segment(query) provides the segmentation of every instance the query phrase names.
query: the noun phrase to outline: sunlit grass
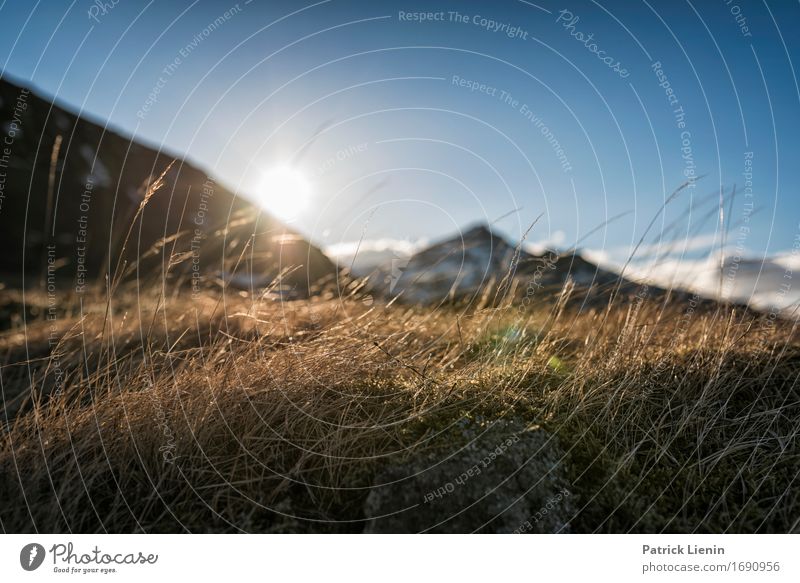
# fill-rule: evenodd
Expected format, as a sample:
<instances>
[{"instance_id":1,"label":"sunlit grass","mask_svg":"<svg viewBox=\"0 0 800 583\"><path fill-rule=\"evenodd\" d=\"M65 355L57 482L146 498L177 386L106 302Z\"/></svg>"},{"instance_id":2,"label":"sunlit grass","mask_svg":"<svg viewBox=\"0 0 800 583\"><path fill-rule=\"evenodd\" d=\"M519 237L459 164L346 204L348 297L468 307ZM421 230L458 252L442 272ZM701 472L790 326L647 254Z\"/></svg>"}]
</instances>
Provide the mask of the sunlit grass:
<instances>
[{"instance_id":1,"label":"sunlit grass","mask_svg":"<svg viewBox=\"0 0 800 583\"><path fill-rule=\"evenodd\" d=\"M328 294L306 301L279 303L235 293L221 303L219 293L209 290L194 302L158 299L158 291L119 285L106 316L106 299L85 300L82 314L75 304L64 308L58 322L59 345L49 349L50 323L40 318L0 336L4 356L3 385L7 424L0 453L0 488L5 494L0 516L5 531L143 531L270 530L359 531L363 526L362 504L377 470L429 450L447 448L448 428L467 417L522 419L557 435L568 451L564 464L579 504L571 522L573 531L796 531L800 507L796 484L800 356L794 325L730 308L695 312L687 321L684 306L644 303L634 311L629 304L578 313L544 302L522 314L510 299L502 306L430 309L362 301L357 292L345 297ZM64 372L63 387L53 387L55 361Z\"/></svg>"}]
</instances>

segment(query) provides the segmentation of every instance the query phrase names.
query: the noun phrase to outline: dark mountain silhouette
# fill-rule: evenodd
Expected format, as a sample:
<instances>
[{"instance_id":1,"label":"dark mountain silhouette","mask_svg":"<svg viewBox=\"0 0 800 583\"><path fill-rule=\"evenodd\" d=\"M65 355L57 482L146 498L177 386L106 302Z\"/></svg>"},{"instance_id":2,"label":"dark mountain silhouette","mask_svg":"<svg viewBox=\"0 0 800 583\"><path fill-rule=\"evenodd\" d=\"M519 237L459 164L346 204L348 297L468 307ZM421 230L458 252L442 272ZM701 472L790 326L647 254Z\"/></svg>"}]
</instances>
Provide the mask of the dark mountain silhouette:
<instances>
[{"instance_id":1,"label":"dark mountain silhouette","mask_svg":"<svg viewBox=\"0 0 800 583\"><path fill-rule=\"evenodd\" d=\"M283 272L283 289L304 296L312 285L336 274L336 268L320 250L268 214L234 194L191 163L108 130L5 79L0 79L0 240L0 273L41 276L49 265L59 278L89 283L97 277L127 271L128 277L154 273L190 279L219 274L236 285L266 285ZM149 186L168 168L161 187L142 205Z\"/></svg>"}]
</instances>

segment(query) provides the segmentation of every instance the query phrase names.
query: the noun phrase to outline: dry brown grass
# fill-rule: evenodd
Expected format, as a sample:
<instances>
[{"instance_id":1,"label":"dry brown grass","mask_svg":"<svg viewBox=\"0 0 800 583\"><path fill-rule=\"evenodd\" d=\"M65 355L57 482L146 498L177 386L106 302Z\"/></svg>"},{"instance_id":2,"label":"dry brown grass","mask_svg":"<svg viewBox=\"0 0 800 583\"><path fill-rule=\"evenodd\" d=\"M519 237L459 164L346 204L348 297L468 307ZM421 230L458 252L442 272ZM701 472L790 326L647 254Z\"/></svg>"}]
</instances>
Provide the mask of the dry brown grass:
<instances>
[{"instance_id":1,"label":"dry brown grass","mask_svg":"<svg viewBox=\"0 0 800 583\"><path fill-rule=\"evenodd\" d=\"M688 310L688 304L640 300L580 313L545 302L522 314L511 299L501 306L428 309L381 303L352 288L305 301L278 302L210 290L193 302L186 290L165 296L161 288L121 284L110 301L102 295L63 303L54 330L59 344L48 346L52 322L40 318L0 335L6 425L0 446L0 519L4 531L146 531L360 531L363 527L363 502L379 468L426 452L448 450L450 429L460 418L521 418L559 436L567 451L563 464L580 508L571 521L572 531L786 532L799 530L798 457L800 345L793 324L733 308ZM64 371L63 383L53 379L56 366Z\"/></svg>"}]
</instances>

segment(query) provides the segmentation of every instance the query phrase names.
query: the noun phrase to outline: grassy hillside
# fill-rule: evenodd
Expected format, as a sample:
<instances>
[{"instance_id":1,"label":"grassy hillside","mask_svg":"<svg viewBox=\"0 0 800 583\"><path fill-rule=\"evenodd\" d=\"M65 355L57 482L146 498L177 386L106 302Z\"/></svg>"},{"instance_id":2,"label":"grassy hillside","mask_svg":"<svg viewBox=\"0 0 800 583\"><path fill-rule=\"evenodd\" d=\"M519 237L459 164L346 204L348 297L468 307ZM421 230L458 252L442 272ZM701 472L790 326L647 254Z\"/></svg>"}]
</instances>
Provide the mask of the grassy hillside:
<instances>
[{"instance_id":1,"label":"grassy hillside","mask_svg":"<svg viewBox=\"0 0 800 583\"><path fill-rule=\"evenodd\" d=\"M334 278L337 269L321 251L289 227L213 179L204 170L177 156L113 131L101 122L94 122L3 78L0 82L0 126L3 130L5 153L1 161L0 212L0 273L42 278L46 261L53 255L54 276L77 285L106 275L135 277L142 273L185 280L236 272L243 288L248 287L251 273L269 280L281 273L285 289L304 296L319 280Z\"/></svg>"},{"instance_id":2,"label":"grassy hillside","mask_svg":"<svg viewBox=\"0 0 800 583\"><path fill-rule=\"evenodd\" d=\"M4 531L145 532L267 531L278 532L442 531L535 532L783 532L800 530L800 490L797 486L800 345L794 324L732 308L656 303L643 294L633 302L576 313L563 296L551 302L538 298L522 311L516 300L432 309L385 304L361 291L358 282L308 300L281 303L210 288L192 303L183 291L129 284L119 286L111 297L63 297L50 320L46 296L26 295L27 327L18 322L0 336L5 426L0 447L0 523ZM6 302L23 301L6 289ZM396 501L402 508L383 512Z\"/></svg>"}]
</instances>

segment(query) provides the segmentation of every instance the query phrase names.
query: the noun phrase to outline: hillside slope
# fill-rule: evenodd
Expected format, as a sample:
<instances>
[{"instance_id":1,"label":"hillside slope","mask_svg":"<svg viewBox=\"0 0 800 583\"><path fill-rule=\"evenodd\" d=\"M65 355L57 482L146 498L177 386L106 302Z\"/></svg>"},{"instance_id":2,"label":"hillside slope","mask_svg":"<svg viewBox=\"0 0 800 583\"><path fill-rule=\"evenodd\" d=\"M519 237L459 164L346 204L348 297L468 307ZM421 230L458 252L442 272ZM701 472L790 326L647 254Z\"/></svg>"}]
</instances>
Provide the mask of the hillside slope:
<instances>
[{"instance_id":1,"label":"hillside slope","mask_svg":"<svg viewBox=\"0 0 800 583\"><path fill-rule=\"evenodd\" d=\"M294 270L281 281L295 292L303 295L316 282L337 272L334 266L321 251L286 226L213 180L204 171L183 160L108 130L4 79L0 79L0 130L3 147L0 165L0 243L5 251L0 257L0 273L42 274L48 259L53 258L58 277L80 283L130 265L146 257L148 264L139 266L142 273L156 267L160 273L177 271L185 277L230 274L236 268L235 282L269 283L281 271ZM137 215L149 185L173 163L159 188ZM163 238L179 235L162 246L157 245ZM130 228L130 239L124 244Z\"/></svg>"}]
</instances>

